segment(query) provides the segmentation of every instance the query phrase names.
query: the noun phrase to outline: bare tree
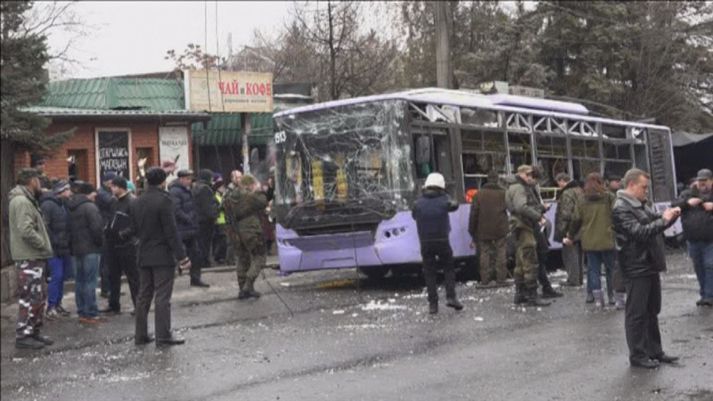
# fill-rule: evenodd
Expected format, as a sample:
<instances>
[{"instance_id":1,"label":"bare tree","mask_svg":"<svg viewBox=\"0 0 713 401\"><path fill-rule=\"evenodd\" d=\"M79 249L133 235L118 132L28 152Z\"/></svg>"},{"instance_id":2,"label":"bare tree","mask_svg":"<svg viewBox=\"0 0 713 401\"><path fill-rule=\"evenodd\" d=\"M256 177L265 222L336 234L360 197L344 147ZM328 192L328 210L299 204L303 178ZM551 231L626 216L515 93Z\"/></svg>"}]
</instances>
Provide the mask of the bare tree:
<instances>
[{"instance_id":1,"label":"bare tree","mask_svg":"<svg viewBox=\"0 0 713 401\"><path fill-rule=\"evenodd\" d=\"M292 19L278 36L273 38L259 32L255 35L255 45L250 49L252 53L271 61L276 81L291 81L316 82L320 99L337 99L344 96L356 96L383 90L390 85L385 85L393 73L392 65L397 55L396 48L391 40L383 38L374 28L364 29L364 19L361 11L362 5L357 2L330 2L325 3L305 4L295 3Z\"/></svg>"},{"instance_id":2,"label":"bare tree","mask_svg":"<svg viewBox=\"0 0 713 401\"><path fill-rule=\"evenodd\" d=\"M44 1L40 2L34 2L28 11L21 28L16 34L20 35L37 34L49 37L60 35L66 40L57 48L48 48L49 59L48 70L52 79L60 78L75 70L83 67L82 62L72 55L77 48L82 39L86 38L96 27L87 23L81 18L76 9L78 2L74 1Z\"/></svg>"}]
</instances>

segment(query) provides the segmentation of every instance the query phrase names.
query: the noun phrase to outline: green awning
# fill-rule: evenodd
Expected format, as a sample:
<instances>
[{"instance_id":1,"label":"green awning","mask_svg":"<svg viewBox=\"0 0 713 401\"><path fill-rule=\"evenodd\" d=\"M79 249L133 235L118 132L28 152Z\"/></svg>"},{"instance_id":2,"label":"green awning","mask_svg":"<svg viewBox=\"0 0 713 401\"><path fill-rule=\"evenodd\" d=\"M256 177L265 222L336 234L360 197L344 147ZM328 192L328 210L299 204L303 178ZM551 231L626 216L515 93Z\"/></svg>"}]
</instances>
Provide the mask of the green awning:
<instances>
[{"instance_id":1,"label":"green awning","mask_svg":"<svg viewBox=\"0 0 713 401\"><path fill-rule=\"evenodd\" d=\"M211 119L204 128L203 123L194 123L192 127L193 139L194 143L200 146L225 146L240 145L242 136L240 113L211 113ZM249 142L252 145L263 145L268 144L273 135L273 121L271 113L251 113L251 131Z\"/></svg>"}]
</instances>

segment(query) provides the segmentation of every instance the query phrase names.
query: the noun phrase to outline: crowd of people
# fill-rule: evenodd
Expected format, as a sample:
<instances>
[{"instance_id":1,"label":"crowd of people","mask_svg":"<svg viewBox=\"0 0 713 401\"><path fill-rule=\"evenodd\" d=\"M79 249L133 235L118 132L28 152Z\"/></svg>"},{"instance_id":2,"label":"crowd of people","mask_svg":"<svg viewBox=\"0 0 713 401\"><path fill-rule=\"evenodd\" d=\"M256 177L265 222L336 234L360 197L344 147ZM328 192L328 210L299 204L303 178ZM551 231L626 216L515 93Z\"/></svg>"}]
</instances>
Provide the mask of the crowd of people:
<instances>
[{"instance_id":1,"label":"crowd of people","mask_svg":"<svg viewBox=\"0 0 713 401\"><path fill-rule=\"evenodd\" d=\"M656 212L649 203L648 189L651 176L639 169L630 169L623 178L612 176L606 180L598 173L589 173L583 185L562 172L554 178L559 188L555 216L553 238L562 244L561 258L568 277L562 284L566 286L582 286L584 281L583 265L586 261L586 303L596 303L598 308L605 309L607 304L625 312L625 328L631 366L655 369L661 363L674 363L679 359L666 354L662 349L658 318L661 307L661 284L659 274L667 269L662 235L681 215L684 235L700 287L700 297L696 306L713 307L713 173L708 169L701 169L690 188L686 190L662 213ZM501 180L497 172L491 171L486 182L472 200L469 228L473 247L478 249L480 269L480 288L509 286L506 249L509 241L514 245L514 304L529 307L549 306L549 302L542 299L563 296L554 290L547 277L547 221L545 214L549 208L540 195L538 180L541 175L537 167L521 165L512 179ZM445 272L446 305L460 311L463 307L455 294L452 250L448 241L450 230L448 214L458 208L445 189L445 180L440 173L432 173L427 177L423 193L414 205L413 216L417 224L428 294L429 313L438 313L438 297L435 276L436 269L441 266ZM602 265L605 272L606 293L602 282ZM538 294L538 282L543 294Z\"/></svg>"},{"instance_id":2,"label":"crowd of people","mask_svg":"<svg viewBox=\"0 0 713 401\"><path fill-rule=\"evenodd\" d=\"M122 313L121 291L122 275L126 277L133 309L131 314L136 316L136 344L142 344L155 340L146 332L146 319L154 294L156 307L156 343L162 345L175 345L184 342L172 336L170 328L170 301L176 270L181 274L187 270L191 287L206 288L210 286L201 277L201 270L213 263L237 262L237 276L240 288L239 299L260 298L253 284L264 266L269 242L274 236L267 214L273 191L271 181L262 183L238 170L231 172L231 181L226 185L221 175L204 168L197 175L189 169L175 171L175 163L168 161L142 172L135 185L124 177L112 172L104 173L99 189L87 182L74 179L50 179L44 174L44 163L40 159L32 168L22 169L17 176L17 185L9 194L10 251L18 272L19 313L16 329L16 348L40 349L54 342L39 332L44 321L70 317L70 312L62 305L65 280L74 278L76 310L80 324L96 325L113 315ZM108 300L105 308L98 308L97 291Z\"/></svg>"},{"instance_id":3,"label":"crowd of people","mask_svg":"<svg viewBox=\"0 0 713 401\"><path fill-rule=\"evenodd\" d=\"M179 345L185 341L172 333L170 302L176 272L189 271L191 287L207 288L200 271L214 260L236 260L240 300L260 298L254 284L265 264L271 234L267 214L272 198L271 182L262 184L254 177L234 170L227 186L220 175L204 168L197 175L189 169L176 171L173 162L148 169L135 186L118 174L106 173L99 189L84 181L48 180L40 167L19 170L16 187L9 194L10 251L18 272L19 309L16 330L16 348L40 349L54 342L39 332L44 321L71 315L62 305L64 279L74 276L76 310L81 324L98 324L104 319L101 315L121 313L121 277L125 274L135 315L135 344L140 345L155 341L157 345ZM554 177L559 187L553 237L563 245L561 257L568 277L562 285L582 287L586 262L586 303L625 309L625 327L631 365L651 369L678 360L662 350L657 316L661 308L661 284L659 275L666 267L662 233L681 216L684 234L700 287L698 306L713 307L713 173L707 169L700 170L693 184L660 215L648 203L649 174L639 169L630 169L623 178L588 174L583 185L563 173ZM546 213L549 207L540 194L538 168L523 164L514 177L504 180L494 171L472 201L469 232L480 259L480 289L510 285L506 250L512 243L514 258L515 305L541 307L551 305L544 299L563 296L552 287L547 274L548 238ZM440 173L430 173L412 211L419 236L430 314L438 314L437 268L444 268L447 306L459 311L464 307L457 299L448 214L459 208L446 191L445 179ZM106 309L98 309L96 295L99 276L109 299ZM155 304L155 338L148 334L147 317L152 300ZM601 279L604 265L606 293Z\"/></svg>"}]
</instances>

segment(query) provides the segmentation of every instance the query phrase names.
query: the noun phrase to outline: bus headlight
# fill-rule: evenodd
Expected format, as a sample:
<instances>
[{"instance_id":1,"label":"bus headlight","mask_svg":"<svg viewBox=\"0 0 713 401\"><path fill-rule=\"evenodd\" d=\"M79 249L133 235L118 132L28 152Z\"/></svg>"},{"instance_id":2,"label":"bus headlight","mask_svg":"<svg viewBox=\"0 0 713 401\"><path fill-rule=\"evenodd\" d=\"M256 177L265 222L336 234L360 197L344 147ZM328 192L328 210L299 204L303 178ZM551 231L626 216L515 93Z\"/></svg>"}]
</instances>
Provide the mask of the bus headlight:
<instances>
[{"instance_id":1,"label":"bus headlight","mask_svg":"<svg viewBox=\"0 0 713 401\"><path fill-rule=\"evenodd\" d=\"M405 233L406 231L406 227L396 227L398 228L385 229L383 233L384 237L388 239L399 236Z\"/></svg>"}]
</instances>

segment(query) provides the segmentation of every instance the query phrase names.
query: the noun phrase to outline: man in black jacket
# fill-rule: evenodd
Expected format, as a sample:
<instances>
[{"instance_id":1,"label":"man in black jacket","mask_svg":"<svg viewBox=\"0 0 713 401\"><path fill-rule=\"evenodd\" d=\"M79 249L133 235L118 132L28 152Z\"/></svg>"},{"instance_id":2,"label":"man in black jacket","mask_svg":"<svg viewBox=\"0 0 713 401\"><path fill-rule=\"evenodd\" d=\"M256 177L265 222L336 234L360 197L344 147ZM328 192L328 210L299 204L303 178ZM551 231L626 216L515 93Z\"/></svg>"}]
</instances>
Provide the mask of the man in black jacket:
<instances>
[{"instance_id":1,"label":"man in black jacket","mask_svg":"<svg viewBox=\"0 0 713 401\"><path fill-rule=\"evenodd\" d=\"M76 270L75 287L75 299L80 322L86 324L94 324L99 323L96 295L97 280L103 242L103 222L102 217L95 203L97 193L92 184L84 182L78 185L78 192L68 201L68 208L70 215L71 251L73 258L73 263Z\"/></svg>"},{"instance_id":2,"label":"man in black jacket","mask_svg":"<svg viewBox=\"0 0 713 401\"><path fill-rule=\"evenodd\" d=\"M130 224L129 216L131 205L135 200L133 195L128 192L126 179L122 176L117 176L111 181L110 188L115 198L111 205L111 218L105 230L105 235L107 240L106 249L107 258L106 263L109 269L110 275L109 282L111 283L108 308L101 312L118 315L121 311L120 301L121 287L121 278L122 272L126 275L131 297L132 305L136 308L136 300L138 293L138 273L136 265L136 237L132 235L120 239L120 233L129 228Z\"/></svg>"},{"instance_id":3,"label":"man in black jacket","mask_svg":"<svg viewBox=\"0 0 713 401\"><path fill-rule=\"evenodd\" d=\"M62 180L55 183L51 191L44 192L40 199L40 203L43 216L49 235L54 255L48 262L50 281L48 285L48 305L46 314L49 321L60 316L67 316L71 314L63 308L62 304L64 281L72 266L70 247L69 215L66 205L67 201L71 195L70 186L67 181Z\"/></svg>"},{"instance_id":4,"label":"man in black jacket","mask_svg":"<svg viewBox=\"0 0 713 401\"><path fill-rule=\"evenodd\" d=\"M713 306L713 172L708 169L703 169L698 172L696 179L697 185L687 190L683 191L679 198L673 205L681 208L682 216L683 234L688 243L688 249L700 287L700 298L697 302L697 306Z\"/></svg>"},{"instance_id":5,"label":"man in black jacket","mask_svg":"<svg viewBox=\"0 0 713 401\"><path fill-rule=\"evenodd\" d=\"M95 203L101 214L103 222L103 226L106 227L111 218L111 205L115 200L112 195L111 191L109 187L112 181L117 175L115 172L110 171L105 173L101 178L101 184L97 190L96 199ZM106 246L102 250L102 257L100 261L100 275L101 279L100 286L101 290L100 295L105 298L108 298L111 289L110 276L110 270L107 261L107 250ZM104 243L107 244L106 238Z\"/></svg>"},{"instance_id":6,"label":"man in black jacket","mask_svg":"<svg viewBox=\"0 0 713 401\"><path fill-rule=\"evenodd\" d=\"M201 280L201 265L202 259L197 239L198 233L198 224L196 210L191 188L194 174L192 170L178 170L176 179L169 186L169 192L173 202L178 234L188 256L192 263L190 274L190 286L206 287L210 286Z\"/></svg>"},{"instance_id":7,"label":"man in black jacket","mask_svg":"<svg viewBox=\"0 0 713 401\"><path fill-rule=\"evenodd\" d=\"M429 306L429 313L434 314L438 313L438 298L436 278L437 264L441 264L444 271L447 305L457 310L463 309L463 305L457 300L455 288L455 274L452 255L452 249L449 242L450 225L449 212L457 210L458 206L445 191L445 179L440 173L432 173L427 177L424 187L424 191L420 198L416 201L411 215L416 221L422 254L424 278L426 282Z\"/></svg>"},{"instance_id":8,"label":"man in black jacket","mask_svg":"<svg viewBox=\"0 0 713 401\"><path fill-rule=\"evenodd\" d=\"M169 194L163 188L167 175L161 168L153 167L146 172L146 180L149 188L131 205L131 228L139 239L138 260L140 288L136 311L135 344L140 345L145 344L153 340L148 334L147 318L155 292L155 328L157 345L182 345L185 340L174 337L171 332L171 307L170 303L173 287L176 262L181 269L190 268L191 263L184 250L178 236L172 201Z\"/></svg>"},{"instance_id":9,"label":"man in black jacket","mask_svg":"<svg viewBox=\"0 0 713 401\"><path fill-rule=\"evenodd\" d=\"M202 169L199 173L198 180L193 189L193 197L195 204L198 223L198 245L200 253L200 264L199 268L205 267L209 265L209 257L211 250L212 237L219 211L219 206L212 190L212 184L213 174L211 170L207 169Z\"/></svg>"},{"instance_id":10,"label":"man in black jacket","mask_svg":"<svg viewBox=\"0 0 713 401\"><path fill-rule=\"evenodd\" d=\"M659 273L665 271L666 267L662 233L673 224L680 213L680 208L668 208L660 215L646 204L649 181L649 175L640 169L630 169L625 175L623 182L624 189L617 192L617 198L613 211L613 220L620 264L626 283L627 299L625 313L625 326L630 362L632 366L654 369L661 363L675 363L679 358L666 355L662 348L657 314L661 311L661 285Z\"/></svg>"}]
</instances>

